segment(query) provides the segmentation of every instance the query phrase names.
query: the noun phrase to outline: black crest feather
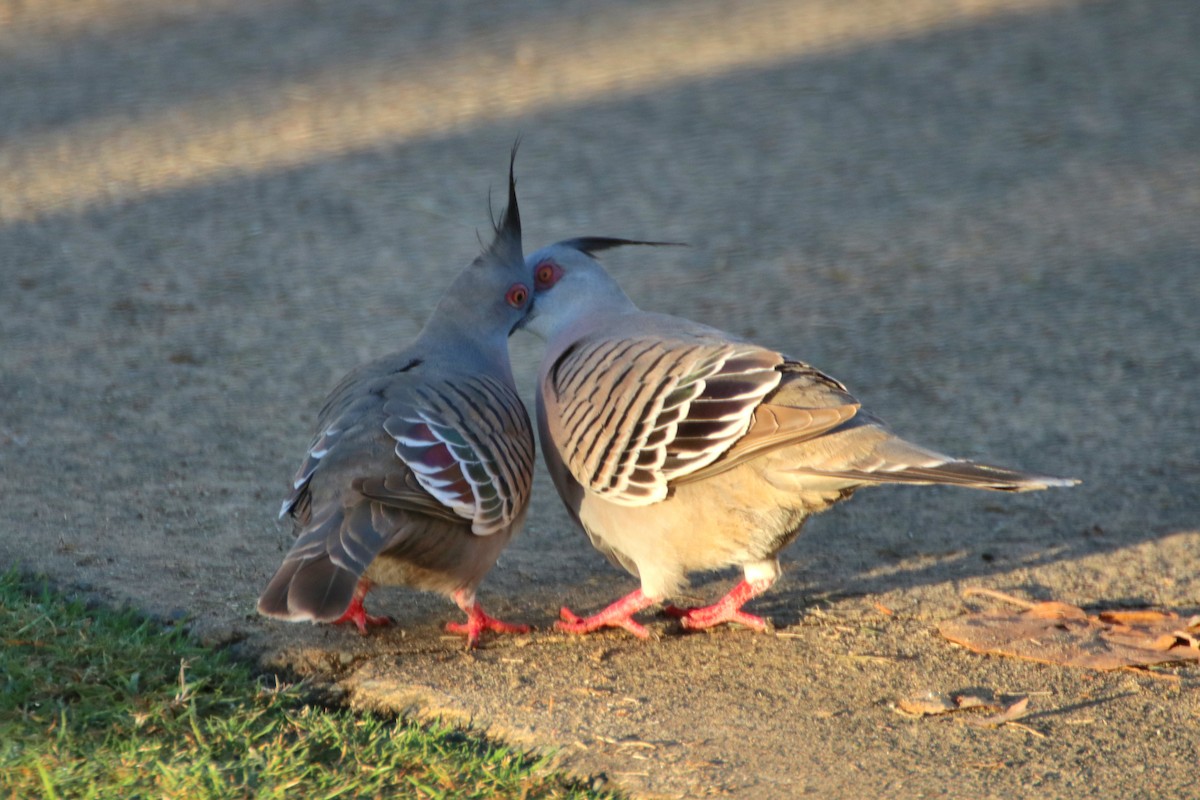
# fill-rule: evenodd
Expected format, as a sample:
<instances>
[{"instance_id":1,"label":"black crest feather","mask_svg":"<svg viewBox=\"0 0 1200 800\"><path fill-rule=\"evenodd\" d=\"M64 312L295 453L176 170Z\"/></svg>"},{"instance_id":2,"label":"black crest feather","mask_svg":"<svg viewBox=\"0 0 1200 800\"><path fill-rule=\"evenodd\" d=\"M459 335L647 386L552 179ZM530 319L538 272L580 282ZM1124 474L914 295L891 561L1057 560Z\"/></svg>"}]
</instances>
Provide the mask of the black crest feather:
<instances>
[{"instance_id":1,"label":"black crest feather","mask_svg":"<svg viewBox=\"0 0 1200 800\"><path fill-rule=\"evenodd\" d=\"M593 255L597 252L623 246L688 246L684 243L676 242L648 241L608 237L593 237L582 237L561 241L560 245L578 250L589 255Z\"/></svg>"},{"instance_id":2,"label":"black crest feather","mask_svg":"<svg viewBox=\"0 0 1200 800\"><path fill-rule=\"evenodd\" d=\"M497 222L491 210L491 200L489 192L489 214L492 218L494 237L492 243L486 247L485 252L475 263L497 260L504 264L523 261L521 221L515 185L515 159L520 143L520 136L514 142L510 156L507 205Z\"/></svg>"}]
</instances>

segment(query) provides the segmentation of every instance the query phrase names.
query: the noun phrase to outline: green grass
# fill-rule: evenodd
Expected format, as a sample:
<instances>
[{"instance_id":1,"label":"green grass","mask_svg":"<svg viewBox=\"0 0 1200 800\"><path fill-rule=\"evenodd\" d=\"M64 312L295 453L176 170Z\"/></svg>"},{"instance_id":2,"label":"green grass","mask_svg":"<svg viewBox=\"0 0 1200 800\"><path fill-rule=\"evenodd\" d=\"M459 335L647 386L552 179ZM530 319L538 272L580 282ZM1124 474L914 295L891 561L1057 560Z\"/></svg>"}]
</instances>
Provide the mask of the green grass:
<instances>
[{"instance_id":1,"label":"green grass","mask_svg":"<svg viewBox=\"0 0 1200 800\"><path fill-rule=\"evenodd\" d=\"M332 798L379 797L452 798L596 798L616 795L594 792L550 769L546 759L514 751L461 731L314 705L303 689L280 686L226 655L202 648L178 628L166 627L131 612L94 609L11 572L0 576L0 798Z\"/></svg>"}]
</instances>

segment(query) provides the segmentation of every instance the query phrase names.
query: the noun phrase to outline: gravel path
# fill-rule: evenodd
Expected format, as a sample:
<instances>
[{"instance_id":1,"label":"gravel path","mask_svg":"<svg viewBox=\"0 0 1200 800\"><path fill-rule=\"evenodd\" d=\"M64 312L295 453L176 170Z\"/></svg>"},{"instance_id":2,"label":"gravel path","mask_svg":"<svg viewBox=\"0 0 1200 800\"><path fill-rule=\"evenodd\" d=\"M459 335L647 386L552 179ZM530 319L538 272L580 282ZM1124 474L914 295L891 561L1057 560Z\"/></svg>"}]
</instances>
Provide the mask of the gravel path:
<instances>
[{"instance_id":1,"label":"gravel path","mask_svg":"<svg viewBox=\"0 0 1200 800\"><path fill-rule=\"evenodd\" d=\"M387 0L45 0L0 5L0 560L168 617L191 616L198 634L274 665L340 682L354 704L460 718L516 742L559 748L563 764L644 795L768 797L1171 797L1194 793L1200 672L1095 674L970 654L939 638L934 623L964 611L960 589L976 585L1085 605L1200 606L1200 311L1200 7L1190 0L882 2L391 2ZM265 622L252 603L284 552L289 535L273 518L324 395L345 369L411 339L449 277L476 254L490 187L502 188L509 145L524 135L517 171L528 247L582 233L688 241L691 248L613 253L608 265L643 307L687 315L783 349L832 373L906 437L960 455L1084 479L1082 487L1015 497L942 489L872 490L816 520L786 553L784 579L752 608L775 618L777 636L732 629L684 636L670 620L650 618L661 638L645 644L619 632L576 640L547 632L560 604L591 610L634 587L573 531L543 473L527 527L480 591L490 611L540 628L469 654L439 627L458 612L441 598L382 590L373 603L400 623L365 640L346 630ZM1031 698L1026 727L976 728L949 718L906 719L893 706L906 696L973 689ZM535 341L514 338L513 357L527 397L539 352ZM695 598L716 597L731 575L697 581Z\"/></svg>"}]
</instances>

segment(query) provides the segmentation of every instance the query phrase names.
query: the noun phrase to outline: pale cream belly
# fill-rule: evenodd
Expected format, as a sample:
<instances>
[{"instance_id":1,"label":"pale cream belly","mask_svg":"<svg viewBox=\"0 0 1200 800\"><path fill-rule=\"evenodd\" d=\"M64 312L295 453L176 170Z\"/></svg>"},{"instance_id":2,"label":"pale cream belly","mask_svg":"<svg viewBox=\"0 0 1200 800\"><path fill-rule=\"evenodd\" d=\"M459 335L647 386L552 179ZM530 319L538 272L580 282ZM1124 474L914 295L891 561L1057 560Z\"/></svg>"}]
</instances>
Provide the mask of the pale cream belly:
<instances>
[{"instance_id":1,"label":"pale cream belly","mask_svg":"<svg viewBox=\"0 0 1200 800\"><path fill-rule=\"evenodd\" d=\"M822 510L841 498L843 486L802 484L792 477L765 479L761 470L770 466L763 458L694 484L681 484L666 500L646 506L622 506L588 494L580 506L580 518L597 547L640 578L645 595L659 599L672 595L686 584L687 574L771 559L788 542L809 514Z\"/></svg>"}]
</instances>

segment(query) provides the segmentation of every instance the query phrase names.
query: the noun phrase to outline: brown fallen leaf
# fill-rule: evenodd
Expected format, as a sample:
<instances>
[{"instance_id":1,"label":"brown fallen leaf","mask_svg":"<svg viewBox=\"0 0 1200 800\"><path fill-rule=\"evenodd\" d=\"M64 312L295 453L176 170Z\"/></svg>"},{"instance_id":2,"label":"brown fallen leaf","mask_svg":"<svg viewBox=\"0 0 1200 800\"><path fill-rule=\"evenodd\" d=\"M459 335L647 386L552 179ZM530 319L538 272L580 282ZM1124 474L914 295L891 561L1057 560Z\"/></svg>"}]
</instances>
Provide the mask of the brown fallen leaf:
<instances>
[{"instance_id":1,"label":"brown fallen leaf","mask_svg":"<svg viewBox=\"0 0 1200 800\"><path fill-rule=\"evenodd\" d=\"M958 706L951 697L939 695L930 692L923 695L911 698L904 698L898 701L897 706L902 712L915 716L927 716L944 714L959 710Z\"/></svg>"},{"instance_id":2,"label":"brown fallen leaf","mask_svg":"<svg viewBox=\"0 0 1200 800\"><path fill-rule=\"evenodd\" d=\"M980 692L968 692L949 694L938 694L931 691L912 697L900 699L897 703L897 707L901 712L915 716L932 716L973 709L981 709L1002 712L1008 710L985 689ZM1028 698L1020 698L1027 703Z\"/></svg>"},{"instance_id":3,"label":"brown fallen leaf","mask_svg":"<svg viewBox=\"0 0 1200 800\"><path fill-rule=\"evenodd\" d=\"M998 713L983 717L975 716L963 719L969 724L984 727L998 726L1010 722L1016 721L1025 715L1029 701L1029 697L1022 697Z\"/></svg>"},{"instance_id":4,"label":"brown fallen leaf","mask_svg":"<svg viewBox=\"0 0 1200 800\"><path fill-rule=\"evenodd\" d=\"M1200 619L1182 620L1176 613L1149 609L1106 611L1092 617L1076 606L1056 601L1034 603L987 589L967 589L963 595L986 595L1022 606L1025 610L1018 613L996 610L970 614L939 624L939 632L947 639L977 652L994 653L1054 664L1106 670L1179 662L1200 661Z\"/></svg>"},{"instance_id":5,"label":"brown fallen leaf","mask_svg":"<svg viewBox=\"0 0 1200 800\"><path fill-rule=\"evenodd\" d=\"M984 716L976 714L956 714L955 719L976 727L996 727L1009 726L1040 738L1045 738L1046 734L1017 721L1026 714L1030 697L1022 697L1005 706L998 705L989 692L984 696L973 694L938 695L931 691L921 695L897 701L896 712L906 715L920 717L944 715L971 709L985 709L998 712Z\"/></svg>"},{"instance_id":6,"label":"brown fallen leaf","mask_svg":"<svg viewBox=\"0 0 1200 800\"><path fill-rule=\"evenodd\" d=\"M986 708L996 708L995 701L989 697L986 698L975 694L964 694L962 695L955 695L954 699L957 704L959 709Z\"/></svg>"}]
</instances>

